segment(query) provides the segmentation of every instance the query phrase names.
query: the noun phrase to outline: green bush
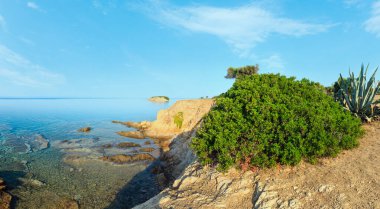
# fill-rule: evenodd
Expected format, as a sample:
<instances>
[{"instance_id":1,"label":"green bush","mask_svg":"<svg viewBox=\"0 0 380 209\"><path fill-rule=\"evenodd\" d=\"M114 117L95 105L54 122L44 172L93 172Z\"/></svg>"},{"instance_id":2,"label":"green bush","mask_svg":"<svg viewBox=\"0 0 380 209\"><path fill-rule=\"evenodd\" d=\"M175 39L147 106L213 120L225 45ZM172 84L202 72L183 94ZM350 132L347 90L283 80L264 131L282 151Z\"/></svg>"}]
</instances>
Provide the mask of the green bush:
<instances>
[{"instance_id":1,"label":"green bush","mask_svg":"<svg viewBox=\"0 0 380 209\"><path fill-rule=\"evenodd\" d=\"M236 81L231 89L216 98L216 104L205 117L202 125L192 143L192 147L203 164L217 164L219 170L225 170L234 165L242 166L248 162L249 167L271 167L277 164L294 165L305 159L313 163L318 157L335 156L343 149L349 149L358 145L357 139L362 135L361 121L353 116L330 97L325 93L325 89L319 84L305 79L298 81L293 78L271 74L246 76Z\"/></svg>"},{"instance_id":2,"label":"green bush","mask_svg":"<svg viewBox=\"0 0 380 209\"><path fill-rule=\"evenodd\" d=\"M257 74L259 70L259 66L258 65L252 66L249 65L247 66L237 68L229 67L227 70L227 75L224 77L228 79L235 78L239 78L243 76L247 76Z\"/></svg>"},{"instance_id":3,"label":"green bush","mask_svg":"<svg viewBox=\"0 0 380 209\"><path fill-rule=\"evenodd\" d=\"M174 117L174 122L176 125L178 129L179 127L179 130L182 126L184 118L183 117L183 112L178 112Z\"/></svg>"}]
</instances>

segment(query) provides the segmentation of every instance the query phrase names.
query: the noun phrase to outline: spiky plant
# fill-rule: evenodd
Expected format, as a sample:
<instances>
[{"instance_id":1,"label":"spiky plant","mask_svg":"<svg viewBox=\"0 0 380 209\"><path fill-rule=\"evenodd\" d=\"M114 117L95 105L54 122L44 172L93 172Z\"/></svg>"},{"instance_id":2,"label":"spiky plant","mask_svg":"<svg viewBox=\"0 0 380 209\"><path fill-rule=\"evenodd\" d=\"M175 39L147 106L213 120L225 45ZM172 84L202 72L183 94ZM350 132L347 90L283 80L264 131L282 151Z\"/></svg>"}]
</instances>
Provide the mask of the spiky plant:
<instances>
[{"instance_id":1,"label":"spiky plant","mask_svg":"<svg viewBox=\"0 0 380 209\"><path fill-rule=\"evenodd\" d=\"M376 83L375 79L375 75L378 69L376 69L368 81L366 75L367 75L368 67L364 70L364 65L362 65L358 78L355 78L354 72L349 72L350 75L349 78L345 79L340 74L340 80L339 84L340 90L338 91L339 101L354 114L359 117L366 121L370 121L374 114L373 109L373 105L380 103L380 100L374 101L376 95L379 91L380 87L380 83Z\"/></svg>"}]
</instances>

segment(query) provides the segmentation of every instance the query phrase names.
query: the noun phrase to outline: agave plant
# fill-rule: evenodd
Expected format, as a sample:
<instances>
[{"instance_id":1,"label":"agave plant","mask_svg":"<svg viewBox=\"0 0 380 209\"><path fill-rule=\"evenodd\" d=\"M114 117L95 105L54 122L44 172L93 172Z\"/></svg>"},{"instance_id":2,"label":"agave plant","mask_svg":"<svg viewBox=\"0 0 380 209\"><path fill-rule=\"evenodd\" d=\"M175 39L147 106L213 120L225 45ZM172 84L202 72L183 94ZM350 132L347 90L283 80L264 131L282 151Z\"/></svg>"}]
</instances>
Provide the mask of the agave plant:
<instances>
[{"instance_id":1,"label":"agave plant","mask_svg":"<svg viewBox=\"0 0 380 209\"><path fill-rule=\"evenodd\" d=\"M348 73L350 74L349 78L345 79L340 74L339 85L340 89L337 95L339 98L338 100L354 114L359 117L366 121L370 121L374 114L373 111L373 106L378 103L380 103L380 100L374 102L376 94L380 91L380 83L376 83L375 79L375 75L378 69L377 67L375 71L368 81L366 77L368 69L368 65L364 72L364 65L362 65L358 78L355 78L354 73L350 72Z\"/></svg>"}]
</instances>

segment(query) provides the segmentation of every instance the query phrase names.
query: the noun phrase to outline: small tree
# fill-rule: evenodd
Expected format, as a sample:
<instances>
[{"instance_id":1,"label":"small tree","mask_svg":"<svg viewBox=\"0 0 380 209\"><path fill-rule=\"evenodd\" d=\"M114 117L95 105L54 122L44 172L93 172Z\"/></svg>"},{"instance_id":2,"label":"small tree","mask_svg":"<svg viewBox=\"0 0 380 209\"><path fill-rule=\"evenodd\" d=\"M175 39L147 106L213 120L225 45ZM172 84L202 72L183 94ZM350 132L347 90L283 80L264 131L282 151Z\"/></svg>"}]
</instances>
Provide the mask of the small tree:
<instances>
[{"instance_id":1,"label":"small tree","mask_svg":"<svg viewBox=\"0 0 380 209\"><path fill-rule=\"evenodd\" d=\"M241 67L237 68L231 67L227 69L227 76L226 74L225 78L230 79L238 78L242 76L257 74L257 73L259 69L259 65L254 65L256 66L251 65L247 65L249 66Z\"/></svg>"}]
</instances>

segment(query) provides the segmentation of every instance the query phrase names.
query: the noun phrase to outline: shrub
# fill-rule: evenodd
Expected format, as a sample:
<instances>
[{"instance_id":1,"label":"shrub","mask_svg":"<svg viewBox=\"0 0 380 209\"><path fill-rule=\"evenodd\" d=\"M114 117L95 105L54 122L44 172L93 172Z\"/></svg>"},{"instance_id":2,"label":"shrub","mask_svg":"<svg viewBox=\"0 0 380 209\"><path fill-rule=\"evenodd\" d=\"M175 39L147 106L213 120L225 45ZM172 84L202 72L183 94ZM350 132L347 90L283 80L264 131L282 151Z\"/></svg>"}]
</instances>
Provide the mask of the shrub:
<instances>
[{"instance_id":1,"label":"shrub","mask_svg":"<svg viewBox=\"0 0 380 209\"><path fill-rule=\"evenodd\" d=\"M183 112L178 112L174 117L174 122L179 130L182 126L184 117L183 119Z\"/></svg>"},{"instance_id":2,"label":"shrub","mask_svg":"<svg viewBox=\"0 0 380 209\"><path fill-rule=\"evenodd\" d=\"M278 163L288 165L294 165L305 159L313 163L318 157L335 156L343 149L349 149L358 145L358 137L362 134L361 121L353 116L324 92L324 88L319 84L305 79L298 81L293 78L271 74L244 76L235 82L231 89L216 98L216 104L205 117L202 125L192 143L192 147L203 164L217 164L218 170L225 170L234 165L242 165L248 162L250 167L270 167Z\"/></svg>"},{"instance_id":3,"label":"shrub","mask_svg":"<svg viewBox=\"0 0 380 209\"><path fill-rule=\"evenodd\" d=\"M229 79L232 78L238 78L244 76L257 74L258 70L259 70L259 66L257 65L253 66L248 66L236 68L231 67L227 69L227 75L224 77Z\"/></svg>"}]
</instances>

